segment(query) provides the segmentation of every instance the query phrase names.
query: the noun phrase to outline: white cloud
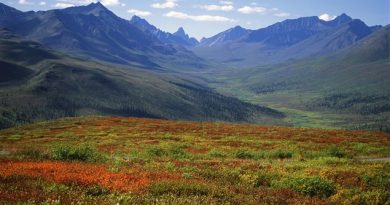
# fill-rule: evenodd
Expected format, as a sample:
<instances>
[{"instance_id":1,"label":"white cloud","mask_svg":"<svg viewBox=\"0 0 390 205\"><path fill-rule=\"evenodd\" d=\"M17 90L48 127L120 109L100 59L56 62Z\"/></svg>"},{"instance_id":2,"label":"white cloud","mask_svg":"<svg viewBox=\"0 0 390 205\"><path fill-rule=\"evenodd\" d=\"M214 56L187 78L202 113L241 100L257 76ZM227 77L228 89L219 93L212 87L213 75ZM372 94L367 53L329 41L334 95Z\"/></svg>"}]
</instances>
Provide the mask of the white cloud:
<instances>
[{"instance_id":1,"label":"white cloud","mask_svg":"<svg viewBox=\"0 0 390 205\"><path fill-rule=\"evenodd\" d=\"M105 6L116 6L121 4L122 3L118 0L101 0L100 2Z\"/></svg>"},{"instance_id":2,"label":"white cloud","mask_svg":"<svg viewBox=\"0 0 390 205\"><path fill-rule=\"evenodd\" d=\"M120 6L124 7L126 5L119 0L57 0L58 3L54 4L56 5L52 5L57 8L64 8L74 6L85 5L98 2L99 1L104 5L107 6ZM43 4L39 3L41 4L39 5L45 5ZM41 2L45 2L45 3L47 2L43 1Z\"/></svg>"},{"instance_id":3,"label":"white cloud","mask_svg":"<svg viewBox=\"0 0 390 205\"><path fill-rule=\"evenodd\" d=\"M330 21L333 20L338 16L333 16L326 13L325 13L321 15L320 14L319 19L326 21Z\"/></svg>"},{"instance_id":4,"label":"white cloud","mask_svg":"<svg viewBox=\"0 0 390 205\"><path fill-rule=\"evenodd\" d=\"M19 0L18 3L24 5L31 5L35 3L32 2L27 1L29 0Z\"/></svg>"},{"instance_id":5,"label":"white cloud","mask_svg":"<svg viewBox=\"0 0 390 205\"><path fill-rule=\"evenodd\" d=\"M59 8L63 8L72 7L76 5L69 3L58 2L60 3L56 3L54 6L54 7Z\"/></svg>"},{"instance_id":6,"label":"white cloud","mask_svg":"<svg viewBox=\"0 0 390 205\"><path fill-rule=\"evenodd\" d=\"M79 2L79 4L85 4L96 3L99 1L97 0L75 0Z\"/></svg>"},{"instance_id":7,"label":"white cloud","mask_svg":"<svg viewBox=\"0 0 390 205\"><path fill-rule=\"evenodd\" d=\"M199 6L202 8L209 11L232 11L234 8L234 6L230 5L202 5L204 6Z\"/></svg>"},{"instance_id":8,"label":"white cloud","mask_svg":"<svg viewBox=\"0 0 390 205\"><path fill-rule=\"evenodd\" d=\"M280 8L267 8L258 6L252 6L254 7L249 6L245 6L238 9L239 12L245 14L250 14L254 13L267 14L273 15L279 17L287 17L291 15L290 13L284 11L279 9ZM253 3L251 4L253 5Z\"/></svg>"},{"instance_id":9,"label":"white cloud","mask_svg":"<svg viewBox=\"0 0 390 205\"><path fill-rule=\"evenodd\" d=\"M278 17L286 17L290 16L290 13L285 12L282 12L278 13L273 14Z\"/></svg>"},{"instance_id":10,"label":"white cloud","mask_svg":"<svg viewBox=\"0 0 390 205\"><path fill-rule=\"evenodd\" d=\"M173 18L184 19L189 19L195 21L200 21L217 22L233 22L235 21L226 17L220 16L202 15L190 15L185 13L173 11L170 12L165 14L165 16Z\"/></svg>"},{"instance_id":11,"label":"white cloud","mask_svg":"<svg viewBox=\"0 0 390 205\"><path fill-rule=\"evenodd\" d=\"M96 3L98 1L96 0L57 0L57 2L64 3L66 3L76 5L84 5L92 3Z\"/></svg>"},{"instance_id":12,"label":"white cloud","mask_svg":"<svg viewBox=\"0 0 390 205\"><path fill-rule=\"evenodd\" d=\"M71 3L76 4L83 4L81 5L86 4L95 3L98 1L96 0L67 0Z\"/></svg>"},{"instance_id":13,"label":"white cloud","mask_svg":"<svg viewBox=\"0 0 390 205\"><path fill-rule=\"evenodd\" d=\"M135 9L130 9L126 12L131 13L138 16L145 17L152 15L152 13L148 11L143 11Z\"/></svg>"},{"instance_id":14,"label":"white cloud","mask_svg":"<svg viewBox=\"0 0 390 205\"><path fill-rule=\"evenodd\" d=\"M231 1L222 0L218 2L221 4L226 5L232 5L235 3Z\"/></svg>"},{"instance_id":15,"label":"white cloud","mask_svg":"<svg viewBox=\"0 0 390 205\"><path fill-rule=\"evenodd\" d=\"M163 3L155 3L151 5L151 7L159 9L164 9L169 8L171 9L176 7L177 5L178 7L177 0L165 0L165 2Z\"/></svg>"},{"instance_id":16,"label":"white cloud","mask_svg":"<svg viewBox=\"0 0 390 205\"><path fill-rule=\"evenodd\" d=\"M268 10L266 8L262 7L255 7L245 6L238 9L239 12L244 14L259 13L264 13Z\"/></svg>"},{"instance_id":17,"label":"white cloud","mask_svg":"<svg viewBox=\"0 0 390 205\"><path fill-rule=\"evenodd\" d=\"M38 5L43 5L41 6L48 4L44 1L42 1L38 3L40 4Z\"/></svg>"}]
</instances>

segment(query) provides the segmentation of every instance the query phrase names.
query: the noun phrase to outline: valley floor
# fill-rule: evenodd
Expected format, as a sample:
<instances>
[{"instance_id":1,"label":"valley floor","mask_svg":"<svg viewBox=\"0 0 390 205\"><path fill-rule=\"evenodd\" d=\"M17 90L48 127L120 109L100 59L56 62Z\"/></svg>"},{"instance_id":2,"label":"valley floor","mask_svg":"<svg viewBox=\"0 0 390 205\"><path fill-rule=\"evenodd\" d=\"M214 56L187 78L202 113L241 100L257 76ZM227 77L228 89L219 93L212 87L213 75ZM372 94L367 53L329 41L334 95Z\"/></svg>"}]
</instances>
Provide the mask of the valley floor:
<instances>
[{"instance_id":1,"label":"valley floor","mask_svg":"<svg viewBox=\"0 0 390 205\"><path fill-rule=\"evenodd\" d=\"M390 165L387 160L374 160L390 157L390 134L376 132L270 127L253 125L159 120L138 118L104 117L84 117L80 118L68 118L17 127L0 131L0 204L248 204L390 204Z\"/></svg>"},{"instance_id":2,"label":"valley floor","mask_svg":"<svg viewBox=\"0 0 390 205\"><path fill-rule=\"evenodd\" d=\"M379 130L389 132L390 115L389 111L378 113L362 114L358 112L345 109L332 109L319 106L315 103L321 103L326 94L320 91L302 90L283 90L266 93L257 93L249 89L241 80L233 79L225 77L230 75L223 72L212 71L207 75L214 76L218 76L216 79L210 78L210 86L223 95L234 97L246 102L267 107L284 113L286 117L283 120L283 122L294 127L333 129L364 130ZM370 102L365 102L368 108ZM331 102L336 104L339 102ZM373 105L379 107L381 106Z\"/></svg>"}]
</instances>

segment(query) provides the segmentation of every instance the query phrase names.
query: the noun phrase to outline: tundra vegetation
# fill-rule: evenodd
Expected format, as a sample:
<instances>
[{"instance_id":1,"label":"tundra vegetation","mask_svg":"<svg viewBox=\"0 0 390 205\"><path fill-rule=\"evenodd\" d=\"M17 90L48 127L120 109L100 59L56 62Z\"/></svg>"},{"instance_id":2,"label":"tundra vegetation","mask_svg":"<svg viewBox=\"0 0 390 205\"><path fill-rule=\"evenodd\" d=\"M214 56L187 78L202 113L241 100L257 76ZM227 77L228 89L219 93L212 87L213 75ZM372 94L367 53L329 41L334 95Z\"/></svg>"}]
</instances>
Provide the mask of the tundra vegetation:
<instances>
[{"instance_id":1,"label":"tundra vegetation","mask_svg":"<svg viewBox=\"0 0 390 205\"><path fill-rule=\"evenodd\" d=\"M390 204L390 164L385 161L378 161L373 159L390 157L390 134L378 132L291 128L236 124L176 121L136 118L106 117L83 117L79 118L68 118L16 127L0 131L0 204L371 204Z\"/></svg>"}]
</instances>

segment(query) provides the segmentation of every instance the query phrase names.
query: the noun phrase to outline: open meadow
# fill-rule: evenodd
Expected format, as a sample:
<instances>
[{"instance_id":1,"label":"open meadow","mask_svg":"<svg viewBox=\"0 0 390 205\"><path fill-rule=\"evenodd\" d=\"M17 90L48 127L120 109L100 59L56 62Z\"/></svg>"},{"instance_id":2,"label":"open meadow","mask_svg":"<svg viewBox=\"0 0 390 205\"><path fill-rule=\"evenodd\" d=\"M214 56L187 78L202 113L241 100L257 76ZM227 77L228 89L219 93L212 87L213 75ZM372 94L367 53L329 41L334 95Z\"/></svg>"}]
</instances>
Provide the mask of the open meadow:
<instances>
[{"instance_id":1,"label":"open meadow","mask_svg":"<svg viewBox=\"0 0 390 205\"><path fill-rule=\"evenodd\" d=\"M294 128L235 124L177 121L136 118L108 117L83 117L79 118L69 118L21 126L0 131L0 204L371 204L390 204L390 134L375 132Z\"/></svg>"}]
</instances>

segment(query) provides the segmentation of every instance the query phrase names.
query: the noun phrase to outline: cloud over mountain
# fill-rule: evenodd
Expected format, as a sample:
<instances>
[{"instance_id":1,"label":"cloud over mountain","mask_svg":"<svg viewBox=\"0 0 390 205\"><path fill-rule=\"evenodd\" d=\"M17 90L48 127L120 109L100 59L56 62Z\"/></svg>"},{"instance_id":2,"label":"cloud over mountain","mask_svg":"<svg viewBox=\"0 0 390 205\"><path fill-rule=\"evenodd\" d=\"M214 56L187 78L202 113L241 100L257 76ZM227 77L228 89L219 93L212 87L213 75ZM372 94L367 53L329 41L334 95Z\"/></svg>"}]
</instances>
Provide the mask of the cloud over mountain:
<instances>
[{"instance_id":1,"label":"cloud over mountain","mask_svg":"<svg viewBox=\"0 0 390 205\"><path fill-rule=\"evenodd\" d=\"M235 21L226 17L221 16L203 15L191 15L186 13L174 11L171 11L165 14L166 17L182 19L187 19L195 21L200 21L217 22L233 22Z\"/></svg>"},{"instance_id":2,"label":"cloud over mountain","mask_svg":"<svg viewBox=\"0 0 390 205\"><path fill-rule=\"evenodd\" d=\"M230 11L234 10L234 6L232 5L204 5L200 6L200 8L210 11Z\"/></svg>"},{"instance_id":3,"label":"cloud over mountain","mask_svg":"<svg viewBox=\"0 0 390 205\"><path fill-rule=\"evenodd\" d=\"M260 13L264 13L268 10L266 8L262 7L254 6L256 7L245 6L240 8L237 10L241 13L245 14Z\"/></svg>"},{"instance_id":4,"label":"cloud over mountain","mask_svg":"<svg viewBox=\"0 0 390 205\"><path fill-rule=\"evenodd\" d=\"M144 17L152 15L152 13L148 11L144 11L135 9L131 9L127 10L127 12L138 16Z\"/></svg>"},{"instance_id":5,"label":"cloud over mountain","mask_svg":"<svg viewBox=\"0 0 390 205\"><path fill-rule=\"evenodd\" d=\"M155 3L151 4L151 7L159 9L165 9L169 8L170 9L174 8L178 6L177 1L178 0L166 0L165 2L161 3Z\"/></svg>"}]
</instances>

